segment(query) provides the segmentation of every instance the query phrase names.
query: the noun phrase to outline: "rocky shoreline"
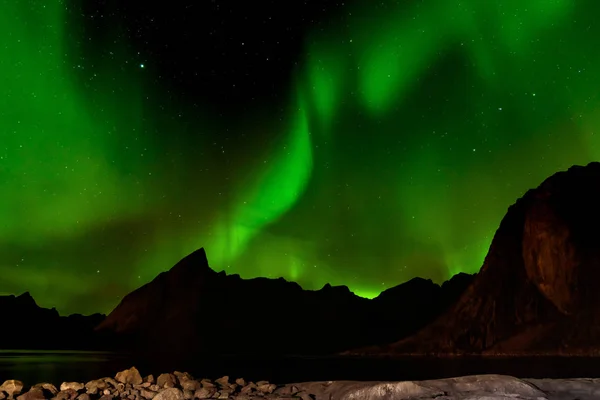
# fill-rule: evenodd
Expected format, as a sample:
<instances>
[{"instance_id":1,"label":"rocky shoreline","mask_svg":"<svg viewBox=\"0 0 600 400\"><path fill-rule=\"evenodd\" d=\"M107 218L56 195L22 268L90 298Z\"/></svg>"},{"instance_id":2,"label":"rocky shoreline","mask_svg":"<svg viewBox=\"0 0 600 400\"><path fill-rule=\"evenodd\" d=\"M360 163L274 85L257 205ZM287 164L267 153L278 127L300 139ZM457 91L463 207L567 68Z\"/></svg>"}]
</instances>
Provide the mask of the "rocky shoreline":
<instances>
[{"instance_id":1,"label":"rocky shoreline","mask_svg":"<svg viewBox=\"0 0 600 400\"><path fill-rule=\"evenodd\" d=\"M227 376L214 380L193 378L190 374L183 372L164 373L155 378L151 375L144 377L133 367L116 374L114 378L107 377L83 383L77 382L64 382L58 387L51 383L37 383L25 391L23 382L16 380L7 380L0 387L0 400L43 400L47 399L64 400L184 400L207 399L240 400L411 400L567 400L591 400L600 398L600 379L522 379L501 375L478 375L425 381L374 382L340 381L312 382L278 385L266 381L248 382L241 378L232 380Z\"/></svg>"},{"instance_id":2,"label":"rocky shoreline","mask_svg":"<svg viewBox=\"0 0 600 400\"><path fill-rule=\"evenodd\" d=\"M164 373L155 378L152 374L143 378L137 368L133 367L116 374L114 378L107 377L90 381L86 383L74 382L64 382L57 388L53 383L39 383L32 386L29 390L25 391L23 382L16 380L7 380L0 387L0 400L41 400L45 399L66 400L110 400L117 399L140 400L172 400L217 399L247 400L254 399L288 399L315 400L315 396L301 390L293 385L276 385L267 381L247 382L241 377L232 381L226 376L212 381L208 379L195 380L189 373L176 371L172 373Z\"/></svg>"}]
</instances>

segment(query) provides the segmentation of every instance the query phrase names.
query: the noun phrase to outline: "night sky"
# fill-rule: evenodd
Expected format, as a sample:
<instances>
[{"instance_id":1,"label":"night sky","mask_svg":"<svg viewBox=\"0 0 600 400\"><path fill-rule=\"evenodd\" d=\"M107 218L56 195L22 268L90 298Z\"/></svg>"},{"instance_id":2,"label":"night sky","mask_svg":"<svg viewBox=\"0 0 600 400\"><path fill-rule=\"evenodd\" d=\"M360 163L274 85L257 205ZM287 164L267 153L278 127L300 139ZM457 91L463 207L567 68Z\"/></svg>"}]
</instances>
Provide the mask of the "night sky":
<instances>
[{"instance_id":1,"label":"night sky","mask_svg":"<svg viewBox=\"0 0 600 400\"><path fill-rule=\"evenodd\" d=\"M0 0L0 294L30 292L42 307L57 307L60 313L110 311L126 293L147 282L197 248L205 246L212 268L246 276L285 277L313 290L327 283L348 285L356 294L371 298L383 290L419 275L440 282L460 271L478 272L500 219L519 196L556 171L600 159L600 33L598 0L420 0L337 2L321 0L252 1L220 0L153 2L119 1Z\"/></svg>"}]
</instances>

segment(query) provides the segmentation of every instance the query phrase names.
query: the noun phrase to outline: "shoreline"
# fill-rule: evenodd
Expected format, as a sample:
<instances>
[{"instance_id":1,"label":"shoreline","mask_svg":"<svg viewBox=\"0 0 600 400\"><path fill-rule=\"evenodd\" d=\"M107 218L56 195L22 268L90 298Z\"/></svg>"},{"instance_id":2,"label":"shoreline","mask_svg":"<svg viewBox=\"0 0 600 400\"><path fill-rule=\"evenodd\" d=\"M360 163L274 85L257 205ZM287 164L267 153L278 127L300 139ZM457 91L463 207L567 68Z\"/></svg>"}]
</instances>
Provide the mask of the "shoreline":
<instances>
[{"instance_id":1,"label":"shoreline","mask_svg":"<svg viewBox=\"0 0 600 400\"><path fill-rule=\"evenodd\" d=\"M287 399L316 400L316 395L308 393L292 384L277 385L266 381L249 382L241 378L231 380L228 375L214 380L206 379L196 379L186 372L161 373L156 379L153 375L142 376L135 366L116 373L115 378L107 377L92 380L86 383L78 382L62 382L59 387L47 382L34 384L27 390L23 382L15 379L6 380L0 386L0 400L43 400L47 399L66 400L110 400L117 399L142 400L234 399L239 400L262 399Z\"/></svg>"},{"instance_id":2,"label":"shoreline","mask_svg":"<svg viewBox=\"0 0 600 400\"><path fill-rule=\"evenodd\" d=\"M117 399L138 400L182 400L205 399L240 400L357 400L361 399L378 400L443 399L443 400L484 398L490 400L516 398L524 400L560 400L569 399L590 400L600 398L600 379L585 378L571 379L519 379L511 376L490 374L486 375L476 375L434 380L411 381L330 381L276 384L265 381L249 382L242 378L232 379L227 375L214 380L196 379L186 372L161 373L156 379L153 375L143 377L135 366L117 373L114 378L107 377L92 380L86 383L76 382L64 382L58 387L51 383L38 383L26 389L20 380L7 380L0 387L0 400L113 400Z\"/></svg>"}]
</instances>

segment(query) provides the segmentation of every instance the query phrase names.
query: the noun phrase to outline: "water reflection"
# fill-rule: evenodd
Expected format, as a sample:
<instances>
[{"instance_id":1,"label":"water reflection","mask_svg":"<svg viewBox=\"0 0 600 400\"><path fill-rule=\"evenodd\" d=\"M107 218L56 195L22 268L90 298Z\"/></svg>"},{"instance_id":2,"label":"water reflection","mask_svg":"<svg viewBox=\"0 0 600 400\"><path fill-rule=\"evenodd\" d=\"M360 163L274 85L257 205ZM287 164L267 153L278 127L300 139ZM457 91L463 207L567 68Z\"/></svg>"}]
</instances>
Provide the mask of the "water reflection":
<instances>
[{"instance_id":1,"label":"water reflection","mask_svg":"<svg viewBox=\"0 0 600 400\"><path fill-rule=\"evenodd\" d=\"M0 350L0 382L9 379L17 379L23 381L26 385L30 385L41 382L50 382L58 385L64 380L77 381L85 381L104 376L114 376L115 371L128 367L130 362L127 356L108 352L84 351L76 351Z\"/></svg>"},{"instance_id":2,"label":"water reflection","mask_svg":"<svg viewBox=\"0 0 600 400\"><path fill-rule=\"evenodd\" d=\"M143 361L133 359L130 355L95 351L60 351L0 350L0 383L7 379L17 379L23 381L27 387L35 383L48 382L58 385L64 381L85 382L107 376L114 377L117 372L132 366L137 366L142 375L157 374L178 370L189 372L196 377L214 379L228 374L233 379L240 377L253 381L266 380L277 383L336 380L425 380L477 374L502 374L525 378L569 378L582 377L591 378L600 376L600 359L588 357L483 358L473 357L451 358L419 358L379 359L306 357L280 358L197 357L190 364L168 363L155 359Z\"/></svg>"}]
</instances>

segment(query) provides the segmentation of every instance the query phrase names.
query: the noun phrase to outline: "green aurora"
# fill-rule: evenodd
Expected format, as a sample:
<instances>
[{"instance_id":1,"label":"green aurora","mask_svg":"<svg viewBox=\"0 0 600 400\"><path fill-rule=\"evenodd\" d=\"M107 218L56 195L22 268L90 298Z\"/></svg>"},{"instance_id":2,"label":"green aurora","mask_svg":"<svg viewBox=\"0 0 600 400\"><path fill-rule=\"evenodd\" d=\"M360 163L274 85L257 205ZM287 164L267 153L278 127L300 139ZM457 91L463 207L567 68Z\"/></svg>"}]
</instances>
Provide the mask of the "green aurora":
<instances>
[{"instance_id":1,"label":"green aurora","mask_svg":"<svg viewBox=\"0 0 600 400\"><path fill-rule=\"evenodd\" d=\"M600 29L595 19L600 6L591 0L507 0L495 2L439 0L384 6L364 1L342 10L321 29L309 34L289 91L286 119L276 120L265 106L228 123L212 118L208 107L200 110L175 99L154 80L152 62L122 40L117 26L99 43L84 42L86 26L58 0L34 8L27 2L3 0L0 16L0 72L3 94L0 98L0 292L7 293L30 291L42 306L58 308L62 313L110 311L124 294L146 282L200 246L206 248L212 268L246 276L285 277L313 290L327 283L348 285L358 295L369 297L418 275L440 282L461 271L476 272L480 268L495 231L509 204L557 170L599 159L600 99L600 52L595 48ZM246 142L236 146L215 145L214 136L227 131L247 131ZM165 132L199 132L193 142ZM250 140L259 131L261 143Z\"/></svg>"}]
</instances>

